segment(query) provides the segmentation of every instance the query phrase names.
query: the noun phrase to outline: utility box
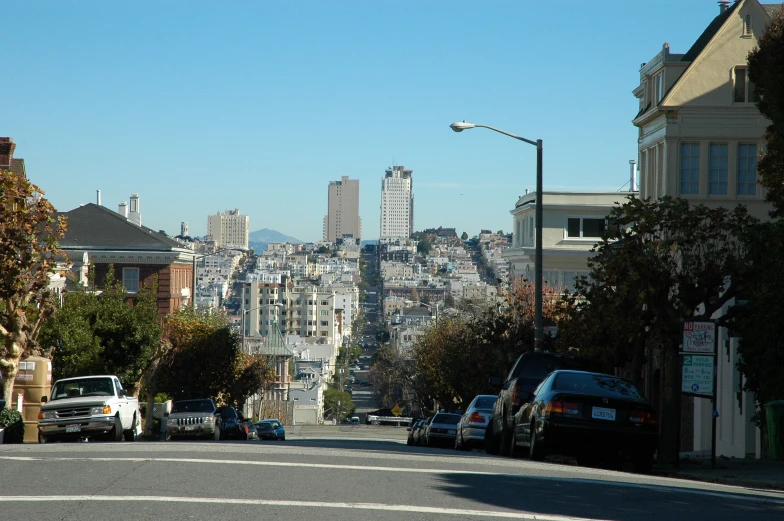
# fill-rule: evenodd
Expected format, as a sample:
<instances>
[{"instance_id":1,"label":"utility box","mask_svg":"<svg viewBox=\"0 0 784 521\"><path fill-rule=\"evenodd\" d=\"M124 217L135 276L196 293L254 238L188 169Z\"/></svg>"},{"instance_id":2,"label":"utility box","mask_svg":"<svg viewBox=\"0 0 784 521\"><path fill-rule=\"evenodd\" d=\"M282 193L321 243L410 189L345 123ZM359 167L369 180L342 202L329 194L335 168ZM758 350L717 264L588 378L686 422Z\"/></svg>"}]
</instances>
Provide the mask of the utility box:
<instances>
[{"instance_id":1,"label":"utility box","mask_svg":"<svg viewBox=\"0 0 784 521\"><path fill-rule=\"evenodd\" d=\"M38 442L38 415L42 402L41 397L46 396L48 400L52 382L52 361L42 357L30 357L19 363L19 369L15 379L12 408L16 408L17 396L22 394L22 415L25 428L24 442Z\"/></svg>"}]
</instances>

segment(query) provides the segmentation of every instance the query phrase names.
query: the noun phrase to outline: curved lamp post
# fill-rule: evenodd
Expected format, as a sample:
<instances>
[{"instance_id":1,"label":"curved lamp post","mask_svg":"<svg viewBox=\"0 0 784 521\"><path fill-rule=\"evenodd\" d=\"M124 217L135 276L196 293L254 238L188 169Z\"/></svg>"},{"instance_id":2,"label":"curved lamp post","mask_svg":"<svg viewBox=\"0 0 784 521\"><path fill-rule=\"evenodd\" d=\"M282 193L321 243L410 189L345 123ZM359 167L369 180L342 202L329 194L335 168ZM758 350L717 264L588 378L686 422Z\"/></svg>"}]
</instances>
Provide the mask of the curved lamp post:
<instances>
[{"instance_id":1,"label":"curved lamp post","mask_svg":"<svg viewBox=\"0 0 784 521\"><path fill-rule=\"evenodd\" d=\"M450 124L450 128L456 132L474 128L486 128L524 142L537 147L536 208L535 206L536 224L535 255L535 335L534 348L540 350L543 338L542 307L542 294L543 290L542 263L543 258L542 245L542 219L543 215L542 204L543 195L542 180L542 169L543 143L542 139L533 140L527 139L494 127L462 121Z\"/></svg>"}]
</instances>

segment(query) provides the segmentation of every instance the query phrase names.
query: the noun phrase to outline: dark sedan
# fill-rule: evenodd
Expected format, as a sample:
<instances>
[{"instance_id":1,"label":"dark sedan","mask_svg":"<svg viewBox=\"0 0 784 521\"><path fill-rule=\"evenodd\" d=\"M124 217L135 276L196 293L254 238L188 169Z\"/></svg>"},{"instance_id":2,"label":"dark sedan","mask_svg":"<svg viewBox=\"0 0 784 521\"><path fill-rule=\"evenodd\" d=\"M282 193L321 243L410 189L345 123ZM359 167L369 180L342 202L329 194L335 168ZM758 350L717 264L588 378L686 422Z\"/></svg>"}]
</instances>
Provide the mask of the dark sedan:
<instances>
[{"instance_id":1,"label":"dark sedan","mask_svg":"<svg viewBox=\"0 0 784 521\"><path fill-rule=\"evenodd\" d=\"M278 419L268 419L266 420L261 420L255 424L258 431L260 439L285 440L285 428Z\"/></svg>"},{"instance_id":2,"label":"dark sedan","mask_svg":"<svg viewBox=\"0 0 784 521\"><path fill-rule=\"evenodd\" d=\"M632 382L616 376L581 371L559 370L549 375L532 395L524 397L529 401L516 413L511 446L513 455L522 447L527 447L531 460L542 460L548 453L575 456L580 464L595 465L604 463L618 467L625 457L631 457L638 472L650 472L658 439L658 427L657 416L650 404Z\"/></svg>"},{"instance_id":3,"label":"dark sedan","mask_svg":"<svg viewBox=\"0 0 784 521\"><path fill-rule=\"evenodd\" d=\"M247 440L247 430L244 419L235 408L228 406L218 407L217 413L219 413L221 425L220 428L220 437L222 440L231 439Z\"/></svg>"}]
</instances>

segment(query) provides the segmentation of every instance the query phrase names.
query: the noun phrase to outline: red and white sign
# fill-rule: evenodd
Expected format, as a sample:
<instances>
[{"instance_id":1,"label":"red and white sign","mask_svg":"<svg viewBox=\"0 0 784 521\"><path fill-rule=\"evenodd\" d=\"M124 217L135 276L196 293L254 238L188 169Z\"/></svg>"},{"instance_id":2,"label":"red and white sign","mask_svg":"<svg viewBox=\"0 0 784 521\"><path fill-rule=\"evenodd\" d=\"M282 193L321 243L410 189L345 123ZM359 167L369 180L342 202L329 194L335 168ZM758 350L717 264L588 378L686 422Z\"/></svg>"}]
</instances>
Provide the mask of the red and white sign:
<instances>
[{"instance_id":1,"label":"red and white sign","mask_svg":"<svg viewBox=\"0 0 784 521\"><path fill-rule=\"evenodd\" d=\"M706 322L684 321L683 334L682 351L685 353L714 353L714 349L716 336L716 325L712 322Z\"/></svg>"}]
</instances>

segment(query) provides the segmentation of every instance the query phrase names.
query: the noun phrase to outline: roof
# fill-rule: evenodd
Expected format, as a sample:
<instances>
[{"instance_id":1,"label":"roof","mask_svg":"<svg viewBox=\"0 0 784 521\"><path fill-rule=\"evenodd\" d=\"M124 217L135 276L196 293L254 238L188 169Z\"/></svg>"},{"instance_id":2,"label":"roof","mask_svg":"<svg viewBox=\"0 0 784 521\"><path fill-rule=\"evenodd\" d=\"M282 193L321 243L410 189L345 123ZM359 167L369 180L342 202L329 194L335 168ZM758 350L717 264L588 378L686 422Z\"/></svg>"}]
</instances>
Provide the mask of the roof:
<instances>
[{"instance_id":1,"label":"roof","mask_svg":"<svg viewBox=\"0 0 784 521\"><path fill-rule=\"evenodd\" d=\"M720 29L728 18L735 12L741 2L736 2L713 19L713 20L703 32L688 51L684 54L681 61L686 62L692 62L704 49Z\"/></svg>"},{"instance_id":2,"label":"roof","mask_svg":"<svg viewBox=\"0 0 784 521\"><path fill-rule=\"evenodd\" d=\"M91 202L67 212L57 213L68 218L67 232L60 242L61 249L99 249L159 251L168 251L184 249L182 245L176 241L160 233L143 226L136 225L120 214Z\"/></svg>"},{"instance_id":3,"label":"roof","mask_svg":"<svg viewBox=\"0 0 784 521\"><path fill-rule=\"evenodd\" d=\"M768 15L772 18L782 9L782 4L761 4L761 7L766 11Z\"/></svg>"}]
</instances>

